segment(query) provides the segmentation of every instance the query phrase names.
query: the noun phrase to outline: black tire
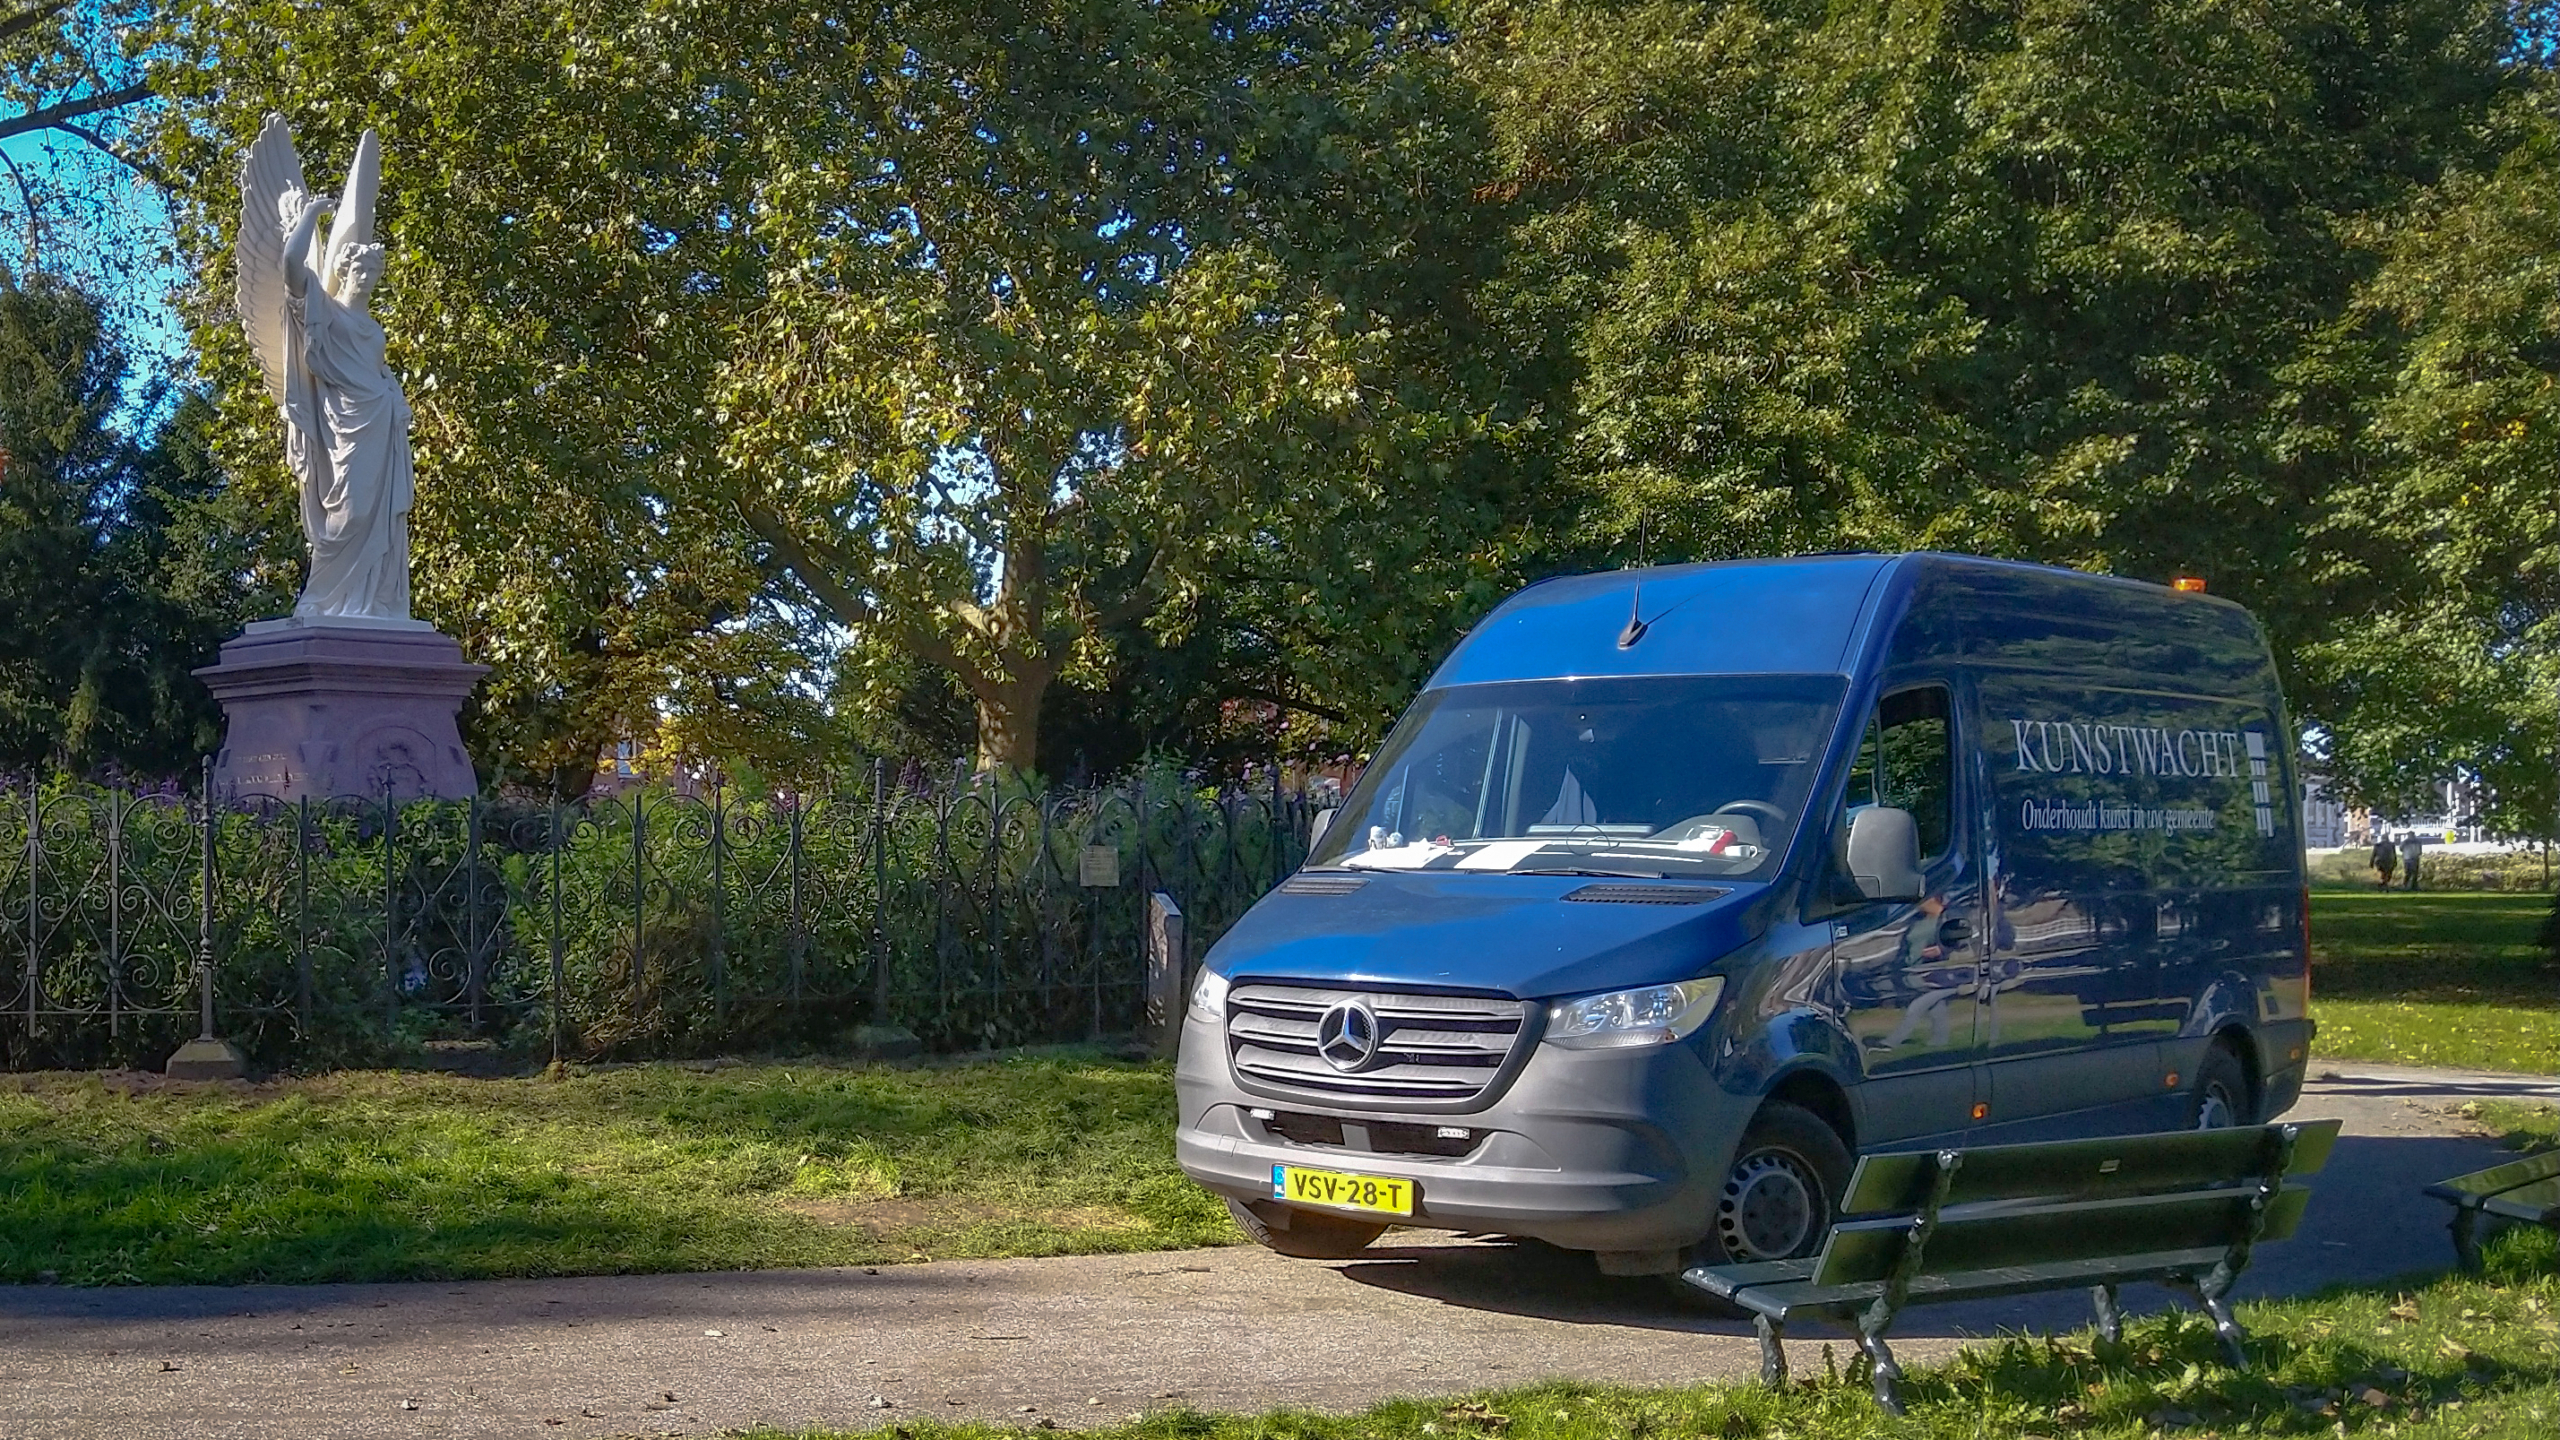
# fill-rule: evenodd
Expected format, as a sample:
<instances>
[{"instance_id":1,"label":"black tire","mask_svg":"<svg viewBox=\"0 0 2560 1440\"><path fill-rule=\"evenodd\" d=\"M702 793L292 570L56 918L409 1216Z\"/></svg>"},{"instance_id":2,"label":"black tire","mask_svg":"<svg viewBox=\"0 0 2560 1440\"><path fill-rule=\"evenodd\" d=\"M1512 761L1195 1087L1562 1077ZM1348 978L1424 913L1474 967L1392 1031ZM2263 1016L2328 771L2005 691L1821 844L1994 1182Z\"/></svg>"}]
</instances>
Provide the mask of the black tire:
<instances>
[{"instance_id":1,"label":"black tire","mask_svg":"<svg viewBox=\"0 0 2560 1440\"><path fill-rule=\"evenodd\" d=\"M1794 1261L1823 1248L1823 1237L1841 1214L1841 1194L1848 1189L1848 1169L1854 1161L1839 1132L1809 1109L1774 1098L1755 1115L1736 1149L1708 1221L1708 1235L1679 1255L1679 1266L1726 1266L1743 1261ZM1771 1160L1810 1182L1805 1196L1813 1205L1802 1220L1802 1230L1783 1256L1762 1256L1747 1247L1753 1226L1742 1213L1751 1208L1751 1191ZM1733 1318L1740 1310L1670 1273L1660 1279L1682 1307ZM1777 1244L1777 1236L1763 1230L1761 1240ZM1732 1240L1744 1240L1740 1257Z\"/></svg>"},{"instance_id":2,"label":"black tire","mask_svg":"<svg viewBox=\"0 0 2560 1440\"><path fill-rule=\"evenodd\" d=\"M1766 1102L1747 1129L1713 1205L1708 1232L1696 1250L1701 1263L1723 1264L1804 1257L1817 1252L1837 1214L1853 1161L1840 1136L1818 1115L1786 1101Z\"/></svg>"},{"instance_id":3,"label":"black tire","mask_svg":"<svg viewBox=\"0 0 2560 1440\"><path fill-rule=\"evenodd\" d=\"M1274 1228L1244 1202L1229 1198L1224 1201L1237 1225L1252 1241L1279 1254L1301 1259L1343 1259L1355 1257L1383 1234L1389 1226L1340 1218L1301 1210L1291 1211L1288 1229Z\"/></svg>"},{"instance_id":4,"label":"black tire","mask_svg":"<svg viewBox=\"0 0 2560 1440\"><path fill-rule=\"evenodd\" d=\"M1683 1267L1806 1257L1818 1251L1835 1219L1854 1160L1840 1135L1818 1116L1790 1102L1768 1101L1747 1129L1713 1205L1706 1236L1682 1254ZM1742 1312L1671 1274L1660 1278L1682 1307L1730 1317ZM1763 1187L1784 1177L1794 1180L1796 1196L1809 1203L1791 1217L1773 1214L1769 1201L1778 1197Z\"/></svg>"},{"instance_id":5,"label":"black tire","mask_svg":"<svg viewBox=\"0 0 2560 1440\"><path fill-rule=\"evenodd\" d=\"M2247 1067L2226 1041L2216 1040L2199 1063L2189 1095L2186 1122L2191 1129L2232 1128L2256 1123L2256 1098Z\"/></svg>"}]
</instances>

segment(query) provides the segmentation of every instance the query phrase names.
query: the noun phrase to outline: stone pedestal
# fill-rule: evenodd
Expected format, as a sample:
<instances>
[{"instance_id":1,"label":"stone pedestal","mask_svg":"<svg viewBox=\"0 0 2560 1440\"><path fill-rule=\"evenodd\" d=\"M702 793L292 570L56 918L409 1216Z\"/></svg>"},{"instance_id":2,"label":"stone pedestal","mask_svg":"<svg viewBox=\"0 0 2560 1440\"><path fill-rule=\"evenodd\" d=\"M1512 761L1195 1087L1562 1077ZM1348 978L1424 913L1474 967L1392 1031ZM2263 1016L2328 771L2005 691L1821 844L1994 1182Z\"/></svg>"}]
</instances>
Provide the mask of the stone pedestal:
<instances>
[{"instance_id":1,"label":"stone pedestal","mask_svg":"<svg viewBox=\"0 0 2560 1440\"><path fill-rule=\"evenodd\" d=\"M256 622L221 648L219 663L196 670L224 707L227 723L225 742L211 778L217 794L297 800L340 797L465 798L477 791L477 778L459 737L456 712L488 667L464 661L458 643L423 622L281 621Z\"/></svg>"}]
</instances>

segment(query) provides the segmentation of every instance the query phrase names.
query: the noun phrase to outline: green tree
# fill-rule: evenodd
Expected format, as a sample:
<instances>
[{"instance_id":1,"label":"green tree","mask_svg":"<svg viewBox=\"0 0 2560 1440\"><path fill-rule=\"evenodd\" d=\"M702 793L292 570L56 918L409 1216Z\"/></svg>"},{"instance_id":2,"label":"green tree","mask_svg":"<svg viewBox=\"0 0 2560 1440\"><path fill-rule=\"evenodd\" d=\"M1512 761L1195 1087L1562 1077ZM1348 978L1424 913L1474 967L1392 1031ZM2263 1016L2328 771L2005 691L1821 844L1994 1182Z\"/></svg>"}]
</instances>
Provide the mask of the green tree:
<instances>
[{"instance_id":1,"label":"green tree","mask_svg":"<svg viewBox=\"0 0 2560 1440\"><path fill-rule=\"evenodd\" d=\"M192 670L214 662L221 646L251 622L287 613L301 584L304 553L291 491L235 483L212 452L215 406L200 390L189 390L134 457L108 526L101 559L111 586L97 630L102 669L110 665L120 716L114 758L127 769L165 775L184 774L222 743L221 711Z\"/></svg>"},{"instance_id":2,"label":"green tree","mask_svg":"<svg viewBox=\"0 0 2560 1440\"><path fill-rule=\"evenodd\" d=\"M778 182L762 196L773 283L723 388L727 498L808 600L852 634L922 657L953 674L974 701L981 766L1034 767L1044 698L1060 679L1100 680L1112 631L1143 619L1164 639L1201 617L1204 592L1285 565L1373 559L1339 534L1302 532L1301 515L1338 513L1348 495L1430 532L1456 487L1412 484L1482 431L1446 394L1399 395L1392 298L1360 306L1310 244L1329 227L1358 228L1368 262L1392 273L1399 248L1441 220L1431 206L1370 206L1380 193L1434 195L1443 147L1427 112L1436 40L1363 8L1073 3L1025 5L965 17L924 9L797 36L776 136Z\"/></svg>"},{"instance_id":3,"label":"green tree","mask_svg":"<svg viewBox=\"0 0 2560 1440\"><path fill-rule=\"evenodd\" d=\"M1623 531L1650 514L1665 541L1702 555L1846 544L1950 544L2153 575L2193 566L2260 601L2275 602L2281 550L2327 470L2294 433L2280 372L2372 270L2336 222L2385 209L2477 145L2465 133L2501 84L2493 10L2461 0L2342 9L2323 3L2149 5L2090 0L2011 7L1575 4L1489 9L1476 67L1500 88L1514 181L1538 202L1522 248L1529 314L1573 335L1578 407L1569 455Z\"/></svg>"},{"instance_id":4,"label":"green tree","mask_svg":"<svg viewBox=\"0 0 2560 1440\"><path fill-rule=\"evenodd\" d=\"M2496 770L2500 792L2533 804L2528 719L2548 713L2547 637L2548 352L2547 190L2519 130L2548 79L2530 37L2550 34L2551 7L2466 0L2045 1L2025 7L1495 0L1470 13L1465 65L1494 99L1508 178L1525 207L1504 295L1520 346L1549 345L1573 400L1555 435L1563 477L1591 506L1594 559L1648 531L1658 558L1852 547L1949 547L2158 579L2192 571L2268 619L2300 713L2333 734L2354 784L2441 778L2456 763ZM2452 520L2472 491L2506 529Z\"/></svg>"},{"instance_id":5,"label":"green tree","mask_svg":"<svg viewBox=\"0 0 2560 1440\"><path fill-rule=\"evenodd\" d=\"M76 291L45 276L24 285L0 270L0 610L0 759L16 766L66 758L85 746L98 706L93 688L81 696L91 613L101 607L96 571L100 499L129 457L109 421L123 358L108 342L97 307Z\"/></svg>"},{"instance_id":6,"label":"green tree","mask_svg":"<svg viewBox=\"0 0 2560 1440\"><path fill-rule=\"evenodd\" d=\"M209 409L200 398L184 402L148 447L119 432L126 364L96 298L51 275L19 282L0 269L0 763L181 773L220 741L220 716L190 669L213 661L220 642L291 589L292 556L275 554L272 539L291 520L231 485L203 452L202 438Z\"/></svg>"},{"instance_id":7,"label":"green tree","mask_svg":"<svg viewBox=\"0 0 2560 1440\"><path fill-rule=\"evenodd\" d=\"M275 421L226 304L238 160L267 112L286 113L318 185L369 125L385 137L385 191L377 221L390 266L374 300L413 408L420 481L412 527L415 606L493 668L464 717L480 765L497 779L583 793L609 744L654 738L670 699L717 707L741 685L801 670L801 627L761 598L763 578L732 519L694 510L688 498L717 460L712 401L735 317L762 287L752 220L764 168L751 119L732 108L764 33L758 7L641 0L380 0L328 5L183 2L170 6L165 33L178 56L159 76L170 98L155 149L172 179L198 287L188 313L199 362L219 406L216 449L235 472L287 486ZM785 736L811 728L798 690L769 687L792 713Z\"/></svg>"},{"instance_id":8,"label":"green tree","mask_svg":"<svg viewBox=\"0 0 2560 1440\"><path fill-rule=\"evenodd\" d=\"M2542 70L2483 127L2495 143L2486 160L2453 169L2403 211L2362 234L2383 264L2362 291L2341 345L2378 358L2357 463L2325 495L2314 541L2328 591L2356 600L2356 612L2306 654L2333 767L2353 792L2388 805L2430 809L2413 790L2464 768L2489 783L2492 826L2529 836L2560 833L2560 601L2560 83Z\"/></svg>"},{"instance_id":9,"label":"green tree","mask_svg":"<svg viewBox=\"0 0 2560 1440\"><path fill-rule=\"evenodd\" d=\"M883 650L945 668L971 694L982 761L1033 765L1043 698L1060 677L1096 683L1129 624L1178 641L1213 590L1253 591L1276 672L1301 666L1315 687L1346 650L1412 675L1437 644L1427 626L1490 587L1478 558L1505 526L1495 443L1509 423L1498 369L1462 357L1467 287L1493 254L1470 220L1473 130L1432 35L1383 8L1060 0L981 11L678 0L388 0L320 7L268 2L177 5L164 154L206 290L195 331L223 407L222 454L243 471L275 472L273 429L220 307L234 159L266 110L285 110L310 154L339 155L366 124L385 134L387 275L378 302L419 418L419 608L496 666L473 722L485 758L571 783L615 734L668 724L699 748L787 771L846 736L838 672L883 673Z\"/></svg>"}]
</instances>

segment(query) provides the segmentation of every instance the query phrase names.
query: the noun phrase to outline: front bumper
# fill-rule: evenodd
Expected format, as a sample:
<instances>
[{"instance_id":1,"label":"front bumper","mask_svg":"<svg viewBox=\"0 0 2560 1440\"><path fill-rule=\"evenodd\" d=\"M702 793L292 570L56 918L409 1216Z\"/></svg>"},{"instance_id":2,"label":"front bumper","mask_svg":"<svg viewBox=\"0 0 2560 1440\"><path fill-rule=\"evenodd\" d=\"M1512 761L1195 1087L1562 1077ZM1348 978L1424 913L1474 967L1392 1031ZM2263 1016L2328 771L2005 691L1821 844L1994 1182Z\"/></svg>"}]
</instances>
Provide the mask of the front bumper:
<instances>
[{"instance_id":1,"label":"front bumper","mask_svg":"<svg viewBox=\"0 0 2560 1440\"><path fill-rule=\"evenodd\" d=\"M1704 1061L1703 1035L1683 1044L1622 1050L1573 1051L1540 1044L1510 1081L1469 1114L1413 1113L1257 1096L1237 1087L1228 1068L1223 1029L1187 1015L1177 1065L1177 1161L1191 1178L1215 1192L1268 1212L1285 1209L1271 1198L1274 1164L1317 1166L1410 1180L1416 1187L1414 1225L1525 1236L1567 1248L1609 1252L1671 1252L1694 1244L1707 1233L1712 1201L1758 1098L1720 1090ZM1435 1156L1374 1147L1369 1130L1375 1122L1465 1126L1476 1139L1464 1156ZM1294 1142L1251 1115L1258 1108L1343 1121L1343 1144Z\"/></svg>"}]
</instances>

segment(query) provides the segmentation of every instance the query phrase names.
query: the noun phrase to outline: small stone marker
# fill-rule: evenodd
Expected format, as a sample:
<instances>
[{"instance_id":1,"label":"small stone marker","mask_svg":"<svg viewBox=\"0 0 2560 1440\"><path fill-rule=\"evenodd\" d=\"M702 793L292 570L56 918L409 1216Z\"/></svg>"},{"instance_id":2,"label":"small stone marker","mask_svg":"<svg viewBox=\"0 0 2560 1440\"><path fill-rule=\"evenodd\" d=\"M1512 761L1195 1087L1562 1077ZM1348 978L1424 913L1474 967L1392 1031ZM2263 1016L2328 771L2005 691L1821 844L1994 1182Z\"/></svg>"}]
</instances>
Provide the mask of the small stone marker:
<instances>
[{"instance_id":1,"label":"small stone marker","mask_svg":"<svg viewBox=\"0 0 2560 1440\"><path fill-rule=\"evenodd\" d=\"M1118 888L1120 884L1119 854L1116 847L1104 845L1087 845L1081 849L1079 856L1078 883L1082 888Z\"/></svg>"}]
</instances>

